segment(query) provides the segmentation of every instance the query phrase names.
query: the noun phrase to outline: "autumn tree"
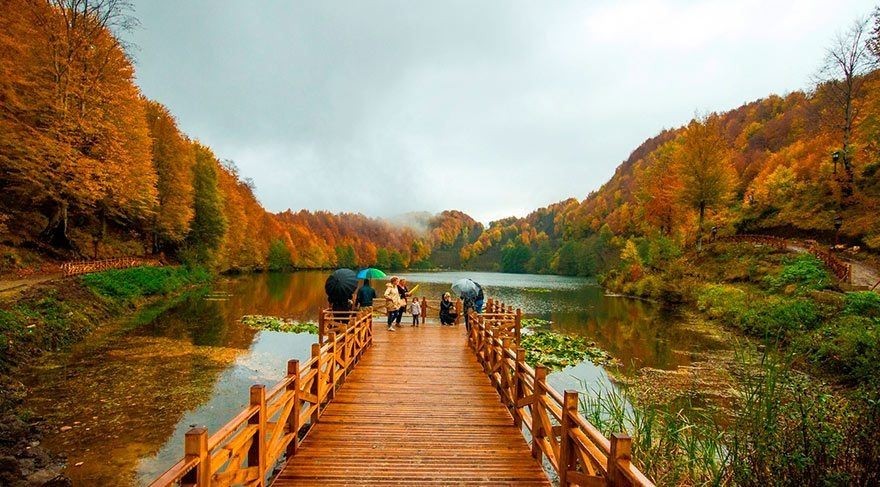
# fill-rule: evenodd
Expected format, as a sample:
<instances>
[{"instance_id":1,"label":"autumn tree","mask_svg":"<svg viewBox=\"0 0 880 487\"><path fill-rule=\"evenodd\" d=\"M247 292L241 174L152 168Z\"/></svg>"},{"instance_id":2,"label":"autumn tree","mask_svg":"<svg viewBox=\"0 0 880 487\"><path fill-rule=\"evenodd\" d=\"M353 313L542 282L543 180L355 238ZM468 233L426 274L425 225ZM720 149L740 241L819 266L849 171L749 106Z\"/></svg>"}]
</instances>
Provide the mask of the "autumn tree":
<instances>
[{"instance_id":1,"label":"autumn tree","mask_svg":"<svg viewBox=\"0 0 880 487\"><path fill-rule=\"evenodd\" d=\"M677 222L679 208L677 195L680 188L680 183L674 171L674 160L676 145L672 142L668 142L646 157L644 169L638 174L636 188L636 197L642 205L645 221L659 230L661 235L668 235L672 233Z\"/></svg>"},{"instance_id":2,"label":"autumn tree","mask_svg":"<svg viewBox=\"0 0 880 487\"><path fill-rule=\"evenodd\" d=\"M267 261L268 270L275 271L287 270L292 267L292 263L290 250L289 250L282 239L277 239L272 241L269 247Z\"/></svg>"},{"instance_id":3,"label":"autumn tree","mask_svg":"<svg viewBox=\"0 0 880 487\"><path fill-rule=\"evenodd\" d=\"M735 176L729 164L729 149L721 133L718 117L713 115L692 120L682 137L681 144L676 156L676 173L681 183L680 198L683 203L698 211L697 243L698 249L702 249L703 228L706 209L722 205L729 199Z\"/></svg>"},{"instance_id":4,"label":"autumn tree","mask_svg":"<svg viewBox=\"0 0 880 487\"><path fill-rule=\"evenodd\" d=\"M842 205L847 205L853 193L854 174L853 163L854 154L853 143L853 133L859 120L860 107L858 102L862 95L866 75L877 67L877 56L872 50L872 45L876 48L878 44L872 44L869 29L870 18L861 18L854 21L848 30L837 34L827 51L822 67L817 75L818 89L827 103L826 120L834 132L838 134L840 143L840 150L835 153L835 172L838 159L842 166L843 174L836 177L840 188Z\"/></svg>"},{"instance_id":5,"label":"autumn tree","mask_svg":"<svg viewBox=\"0 0 880 487\"><path fill-rule=\"evenodd\" d=\"M198 262L207 263L213 259L215 251L219 248L227 229L227 220L224 214L223 200L219 191L217 161L210 149L195 142L193 146L195 164L193 168L194 215L189 233L187 237L187 244L190 257Z\"/></svg>"},{"instance_id":6,"label":"autumn tree","mask_svg":"<svg viewBox=\"0 0 880 487\"><path fill-rule=\"evenodd\" d=\"M166 245L178 245L186 238L194 214L193 201L194 152L189 141L181 134L173 117L163 105L145 99L147 121L152 139L152 162L157 174L157 185L158 197L156 210L152 225L154 251L158 251Z\"/></svg>"}]
</instances>

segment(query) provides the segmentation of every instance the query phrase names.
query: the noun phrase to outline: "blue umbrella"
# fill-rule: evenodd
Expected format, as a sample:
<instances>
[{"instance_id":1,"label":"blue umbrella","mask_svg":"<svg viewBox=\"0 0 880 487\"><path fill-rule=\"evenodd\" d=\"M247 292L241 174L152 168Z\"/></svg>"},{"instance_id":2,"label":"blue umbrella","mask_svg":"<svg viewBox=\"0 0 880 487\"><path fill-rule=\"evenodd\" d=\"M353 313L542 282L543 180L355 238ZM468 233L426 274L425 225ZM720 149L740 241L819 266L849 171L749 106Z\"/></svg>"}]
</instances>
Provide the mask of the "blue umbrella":
<instances>
[{"instance_id":1,"label":"blue umbrella","mask_svg":"<svg viewBox=\"0 0 880 487\"><path fill-rule=\"evenodd\" d=\"M476 298L479 293L479 289L476 283L470 279L464 278L466 279L461 279L452 284L452 289L455 293L463 298Z\"/></svg>"}]
</instances>

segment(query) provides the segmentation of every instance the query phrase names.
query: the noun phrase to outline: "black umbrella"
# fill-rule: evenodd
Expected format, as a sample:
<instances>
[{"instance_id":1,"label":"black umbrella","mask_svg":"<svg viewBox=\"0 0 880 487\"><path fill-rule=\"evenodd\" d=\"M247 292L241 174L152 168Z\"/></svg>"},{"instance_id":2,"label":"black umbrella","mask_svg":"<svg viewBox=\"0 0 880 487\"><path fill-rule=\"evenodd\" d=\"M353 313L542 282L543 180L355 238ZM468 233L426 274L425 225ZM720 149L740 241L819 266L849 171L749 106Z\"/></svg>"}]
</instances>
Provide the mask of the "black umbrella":
<instances>
[{"instance_id":1,"label":"black umbrella","mask_svg":"<svg viewBox=\"0 0 880 487\"><path fill-rule=\"evenodd\" d=\"M328 277L325 283L325 290L330 301L336 302L348 300L357 288L358 280L354 271L346 268L342 268L335 271Z\"/></svg>"}]
</instances>

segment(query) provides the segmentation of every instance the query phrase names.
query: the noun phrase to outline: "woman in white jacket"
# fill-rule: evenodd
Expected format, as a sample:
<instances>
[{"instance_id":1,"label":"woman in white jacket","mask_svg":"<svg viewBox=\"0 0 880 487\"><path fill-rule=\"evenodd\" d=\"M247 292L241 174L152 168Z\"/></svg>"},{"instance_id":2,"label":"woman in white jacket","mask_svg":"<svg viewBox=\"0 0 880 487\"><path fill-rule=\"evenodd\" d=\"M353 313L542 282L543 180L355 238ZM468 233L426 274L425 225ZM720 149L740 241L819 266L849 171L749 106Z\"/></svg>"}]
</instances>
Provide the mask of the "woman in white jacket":
<instances>
[{"instance_id":1,"label":"woman in white jacket","mask_svg":"<svg viewBox=\"0 0 880 487\"><path fill-rule=\"evenodd\" d=\"M403 301L400 296L397 285L399 280L396 276L393 276L386 285L386 289L384 293L384 297L386 301L386 307L388 314L387 331L396 331L393 324L398 317L398 314L401 313L401 307L404 306Z\"/></svg>"}]
</instances>

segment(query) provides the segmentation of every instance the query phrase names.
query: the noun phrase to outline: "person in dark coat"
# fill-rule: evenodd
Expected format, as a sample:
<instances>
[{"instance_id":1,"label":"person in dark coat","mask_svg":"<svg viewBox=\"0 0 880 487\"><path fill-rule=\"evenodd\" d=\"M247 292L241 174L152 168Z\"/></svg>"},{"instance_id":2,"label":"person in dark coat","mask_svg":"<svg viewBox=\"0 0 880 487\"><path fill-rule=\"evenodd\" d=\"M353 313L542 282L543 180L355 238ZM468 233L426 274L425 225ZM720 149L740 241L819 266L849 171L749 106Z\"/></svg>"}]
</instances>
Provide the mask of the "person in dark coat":
<instances>
[{"instance_id":1,"label":"person in dark coat","mask_svg":"<svg viewBox=\"0 0 880 487\"><path fill-rule=\"evenodd\" d=\"M376 297L376 292L371 286L369 279L364 279L363 285L358 290L355 303L357 308L368 307L373 307L373 301Z\"/></svg>"},{"instance_id":2,"label":"person in dark coat","mask_svg":"<svg viewBox=\"0 0 880 487\"><path fill-rule=\"evenodd\" d=\"M407 282L405 278L400 278L397 283L397 287L400 297L401 305L397 312L396 319L396 326L399 327L404 313L406 312L408 298L410 294L408 288L406 284Z\"/></svg>"},{"instance_id":3,"label":"person in dark coat","mask_svg":"<svg viewBox=\"0 0 880 487\"><path fill-rule=\"evenodd\" d=\"M452 326L457 318L457 314L454 307L454 303L452 302L450 293L445 292L440 302L440 320L442 326Z\"/></svg>"}]
</instances>

